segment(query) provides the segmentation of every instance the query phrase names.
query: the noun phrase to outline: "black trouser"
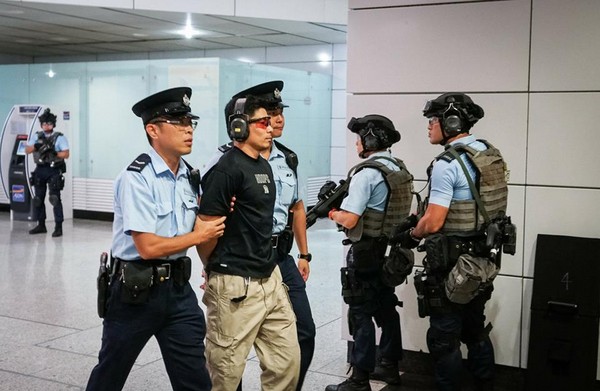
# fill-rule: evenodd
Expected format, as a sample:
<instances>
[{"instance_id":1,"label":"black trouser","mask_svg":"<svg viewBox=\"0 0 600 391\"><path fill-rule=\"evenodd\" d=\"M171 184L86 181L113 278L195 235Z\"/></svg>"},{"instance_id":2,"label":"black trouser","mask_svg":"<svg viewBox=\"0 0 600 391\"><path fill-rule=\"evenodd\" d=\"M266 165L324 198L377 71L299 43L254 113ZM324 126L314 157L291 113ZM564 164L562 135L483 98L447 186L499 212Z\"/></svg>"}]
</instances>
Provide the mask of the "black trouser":
<instances>
[{"instance_id":1,"label":"black trouser","mask_svg":"<svg viewBox=\"0 0 600 391\"><path fill-rule=\"evenodd\" d=\"M378 272L374 272L372 267L367 273L356 270L352 273L356 282L356 296L344 297L345 302L349 305L348 314L349 329L353 337L354 343L350 359L351 365L364 371L372 372L376 364L376 333L373 319L382 330L379 345L380 356L391 361L401 361L403 351L401 335L400 317L396 309L398 301L394 288L384 285ZM357 252L354 243L348 254L347 263L349 268L353 268L357 261L356 257L365 257L364 252ZM374 255L370 262L375 265L381 265ZM366 259L362 258L360 264L365 265Z\"/></svg>"},{"instance_id":2,"label":"black trouser","mask_svg":"<svg viewBox=\"0 0 600 391\"><path fill-rule=\"evenodd\" d=\"M49 165L38 165L34 172L34 188L35 194L34 201L35 209L34 218L41 224L45 223L46 217L45 199L47 187L49 191L49 195L53 208L55 223L62 223L64 220L62 200L60 195L61 185L61 171L57 168L50 167Z\"/></svg>"},{"instance_id":3,"label":"black trouser","mask_svg":"<svg viewBox=\"0 0 600 391\"><path fill-rule=\"evenodd\" d=\"M297 334L301 353L301 358L300 373L297 390L301 390L305 376L307 372L313 357L315 348L315 340L316 330L308 298L306 292L306 284L299 271L293 257L289 255L285 255L278 260L284 284L288 287L288 293L296 319Z\"/></svg>"},{"instance_id":4,"label":"black trouser","mask_svg":"<svg viewBox=\"0 0 600 391\"><path fill-rule=\"evenodd\" d=\"M455 304L446 299L442 308L432 312L430 319L430 327L427 333L427 344L434 361L435 382L439 391L456 391L461 389L462 358L460 348L461 342L465 343L468 349L467 364L477 383L484 384L492 381L494 373L494 349L484 325L486 319L484 312L485 303L490 299L493 286L486 291L481 293L470 302L466 304Z\"/></svg>"},{"instance_id":5,"label":"black trouser","mask_svg":"<svg viewBox=\"0 0 600 391\"><path fill-rule=\"evenodd\" d=\"M122 281L118 279L111 284L107 310L103 325L102 345L99 355L99 362L91 373L86 390L96 390L117 391L122 389L137 358L149 339L153 336L157 339L173 390L210 390L212 386L206 365L204 340L206 332L205 316L198 304L196 295L188 282L181 286L177 284L171 279L161 283L155 283L150 289L150 296L147 302L142 304L126 304L121 301L121 293L124 288Z\"/></svg>"}]
</instances>

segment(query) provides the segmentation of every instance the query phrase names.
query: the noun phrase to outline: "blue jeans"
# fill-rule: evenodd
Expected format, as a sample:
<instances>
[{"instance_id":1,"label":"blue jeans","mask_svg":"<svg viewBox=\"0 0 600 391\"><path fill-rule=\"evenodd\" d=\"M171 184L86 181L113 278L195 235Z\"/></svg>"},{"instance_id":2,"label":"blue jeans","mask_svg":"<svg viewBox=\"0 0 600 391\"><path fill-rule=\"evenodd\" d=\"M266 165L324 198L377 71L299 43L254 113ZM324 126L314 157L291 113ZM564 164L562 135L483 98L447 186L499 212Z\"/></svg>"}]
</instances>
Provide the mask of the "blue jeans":
<instances>
[{"instance_id":1,"label":"blue jeans","mask_svg":"<svg viewBox=\"0 0 600 391\"><path fill-rule=\"evenodd\" d=\"M137 305L121 303L122 282L118 280L111 285L107 311L103 324L102 346L99 355L99 362L92 371L87 386L88 391L96 390L117 391L122 389L139 354L153 335L157 339L173 390L191 390L202 391L211 389L211 383L206 365L204 341L206 326L203 312L198 305L197 298L189 283L180 286L169 280L152 286L148 302Z\"/></svg>"},{"instance_id":2,"label":"blue jeans","mask_svg":"<svg viewBox=\"0 0 600 391\"><path fill-rule=\"evenodd\" d=\"M435 382L439 391L453 391L461 389L462 358L460 348L461 342L466 344L468 349L467 367L474 377L476 383L481 384L488 383L493 380L493 372L495 363L493 346L484 326L485 319L484 310L485 304L491 296L491 288L489 292L482 292L470 302L462 305L448 302L444 310L430 316L430 327L427 333L427 344L434 361Z\"/></svg>"}]
</instances>

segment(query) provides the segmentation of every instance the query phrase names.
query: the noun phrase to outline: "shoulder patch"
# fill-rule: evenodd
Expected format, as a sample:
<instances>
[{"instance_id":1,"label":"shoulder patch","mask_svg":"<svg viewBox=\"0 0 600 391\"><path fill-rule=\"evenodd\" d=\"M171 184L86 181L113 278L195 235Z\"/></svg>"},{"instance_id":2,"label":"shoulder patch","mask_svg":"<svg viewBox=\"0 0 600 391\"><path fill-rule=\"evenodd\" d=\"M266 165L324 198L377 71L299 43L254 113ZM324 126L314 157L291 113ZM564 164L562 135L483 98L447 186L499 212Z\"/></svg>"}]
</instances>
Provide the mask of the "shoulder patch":
<instances>
[{"instance_id":1,"label":"shoulder patch","mask_svg":"<svg viewBox=\"0 0 600 391\"><path fill-rule=\"evenodd\" d=\"M127 171L131 171L140 172L151 162L151 159L149 155L145 153L141 154L128 166Z\"/></svg>"},{"instance_id":2,"label":"shoulder patch","mask_svg":"<svg viewBox=\"0 0 600 391\"><path fill-rule=\"evenodd\" d=\"M224 153L228 151L233 148L233 142L229 142L229 143L219 146L218 149L221 153Z\"/></svg>"}]
</instances>

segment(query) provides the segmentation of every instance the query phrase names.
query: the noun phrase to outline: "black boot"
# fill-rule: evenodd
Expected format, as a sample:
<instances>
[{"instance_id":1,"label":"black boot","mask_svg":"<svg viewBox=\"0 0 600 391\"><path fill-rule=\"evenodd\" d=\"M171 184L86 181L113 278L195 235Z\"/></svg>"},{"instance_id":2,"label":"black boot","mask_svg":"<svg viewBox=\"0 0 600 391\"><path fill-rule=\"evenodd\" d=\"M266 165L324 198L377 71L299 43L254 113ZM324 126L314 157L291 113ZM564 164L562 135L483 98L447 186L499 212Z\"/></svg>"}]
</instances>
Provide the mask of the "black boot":
<instances>
[{"instance_id":1,"label":"black boot","mask_svg":"<svg viewBox=\"0 0 600 391\"><path fill-rule=\"evenodd\" d=\"M385 358L381 358L377 364L374 370L370 375L370 379L382 381L389 384L397 385L401 383L401 379L399 374L397 360L390 360Z\"/></svg>"},{"instance_id":2,"label":"black boot","mask_svg":"<svg viewBox=\"0 0 600 391\"><path fill-rule=\"evenodd\" d=\"M372 391L369 382L369 376L368 372L355 368L353 368L353 372L350 378L343 382L337 385L328 385L324 391Z\"/></svg>"},{"instance_id":3,"label":"black boot","mask_svg":"<svg viewBox=\"0 0 600 391\"><path fill-rule=\"evenodd\" d=\"M38 222L38 225L29 231L29 234L33 234L46 233L47 231L46 227L44 222Z\"/></svg>"},{"instance_id":4,"label":"black boot","mask_svg":"<svg viewBox=\"0 0 600 391\"><path fill-rule=\"evenodd\" d=\"M54 232L52 233L52 237L58 237L62 236L62 223L56 223Z\"/></svg>"}]
</instances>

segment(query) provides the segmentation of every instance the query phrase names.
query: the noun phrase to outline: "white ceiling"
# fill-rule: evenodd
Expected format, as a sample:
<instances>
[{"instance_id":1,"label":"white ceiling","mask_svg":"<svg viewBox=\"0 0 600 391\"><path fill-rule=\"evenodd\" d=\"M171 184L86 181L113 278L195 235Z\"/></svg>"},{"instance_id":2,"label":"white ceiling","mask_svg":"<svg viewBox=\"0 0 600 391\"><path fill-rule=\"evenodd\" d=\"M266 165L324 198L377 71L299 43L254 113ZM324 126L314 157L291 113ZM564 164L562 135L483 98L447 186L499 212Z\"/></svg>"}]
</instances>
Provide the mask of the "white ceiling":
<instances>
[{"instance_id":1,"label":"white ceiling","mask_svg":"<svg viewBox=\"0 0 600 391\"><path fill-rule=\"evenodd\" d=\"M51 4L0 0L0 55L31 57L34 62L36 57L51 56L67 56L189 50L242 48L346 43L346 25L241 17L190 14L192 26L204 33L188 40L175 32L185 27L187 17L186 13Z\"/></svg>"}]
</instances>

